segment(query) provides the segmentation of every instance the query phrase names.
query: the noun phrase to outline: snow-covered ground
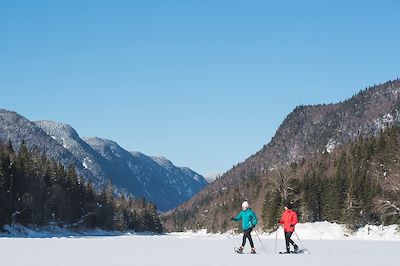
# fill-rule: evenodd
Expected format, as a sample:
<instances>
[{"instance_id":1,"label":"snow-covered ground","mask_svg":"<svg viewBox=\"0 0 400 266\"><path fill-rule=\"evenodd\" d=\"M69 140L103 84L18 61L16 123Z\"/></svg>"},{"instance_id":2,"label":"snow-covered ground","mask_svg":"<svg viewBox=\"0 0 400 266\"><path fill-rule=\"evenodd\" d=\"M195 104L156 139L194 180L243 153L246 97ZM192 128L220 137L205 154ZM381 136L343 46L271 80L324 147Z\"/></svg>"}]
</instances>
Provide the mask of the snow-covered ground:
<instances>
[{"instance_id":1,"label":"snow-covered ground","mask_svg":"<svg viewBox=\"0 0 400 266\"><path fill-rule=\"evenodd\" d=\"M228 234L214 235L199 233L174 233L160 236L154 235L87 236L44 237L40 235L31 238L15 237L0 237L0 257L1 265L36 265L40 266L55 265L59 266L70 265L94 265L98 266L107 265L148 265L199 266L222 265L226 266L263 265L294 265L298 266L335 265L375 265L391 265L396 264L400 258L400 241L395 232L390 232L391 228L386 228L379 234L370 229L369 235L371 240L367 240L368 232L360 232L353 236L343 236L342 240L317 240L321 235L321 231L327 232L322 239L333 239L338 236L341 226L324 223L300 225L297 230L304 246L309 250L311 254L295 255L283 255L275 254L275 234L259 236L267 252L265 252L255 232L253 237L258 253L257 255L247 254L241 255L233 253L233 246L240 246L241 236ZM278 231L277 251L285 249L281 231ZM311 234L308 230L313 227L317 233ZM384 236L380 239L392 239L377 241L379 235ZM293 239L298 242L295 235ZM249 251L248 245L245 250Z\"/></svg>"}]
</instances>

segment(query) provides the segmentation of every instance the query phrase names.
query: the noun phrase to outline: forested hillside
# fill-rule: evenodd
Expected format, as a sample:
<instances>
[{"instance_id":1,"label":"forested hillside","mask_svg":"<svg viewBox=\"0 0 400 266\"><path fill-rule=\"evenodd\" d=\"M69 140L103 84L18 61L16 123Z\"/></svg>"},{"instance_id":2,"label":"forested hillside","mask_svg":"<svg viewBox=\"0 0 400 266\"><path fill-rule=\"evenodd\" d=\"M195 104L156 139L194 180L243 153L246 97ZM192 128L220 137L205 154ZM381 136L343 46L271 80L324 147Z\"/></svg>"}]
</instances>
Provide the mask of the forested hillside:
<instances>
[{"instance_id":1,"label":"forested hillside","mask_svg":"<svg viewBox=\"0 0 400 266\"><path fill-rule=\"evenodd\" d=\"M164 218L165 224L169 230L180 230L205 228L213 232L224 231L237 225L230 223L230 217L239 211L242 200L248 200L260 218L260 226L265 230L269 230L275 227L283 208L284 203L288 200L293 202L301 222L329 221L347 224L351 229L367 224L400 224L400 129L397 125L386 129L376 136L365 137L359 136L355 141L345 144L330 153L326 152L305 158L298 163L293 163L289 166L280 168L265 174L256 174L242 180L233 186L221 179L216 181L219 187L218 191L203 190L199 195Z\"/></svg>"},{"instance_id":2,"label":"forested hillside","mask_svg":"<svg viewBox=\"0 0 400 266\"><path fill-rule=\"evenodd\" d=\"M178 167L166 158L161 160L169 163L162 163L158 160L139 152L131 152L126 150L114 141L97 137L81 138L76 130L70 125L53 121L31 121L18 113L6 110L0 108L0 142L10 142L17 152L23 139L28 149L34 148L45 154L47 158L56 160L65 167L73 165L78 175L83 177L85 181L91 180L96 191L98 191L111 180L117 193L129 195L138 198L144 198L148 201L154 202L159 210L166 211L174 208L189 199L207 184L203 176L185 167Z\"/></svg>"},{"instance_id":3,"label":"forested hillside","mask_svg":"<svg viewBox=\"0 0 400 266\"><path fill-rule=\"evenodd\" d=\"M54 225L74 230L92 229L97 228L108 230L128 230L162 232L162 228L155 205L144 200L121 196L116 198L111 183L103 187L100 193L96 192L91 181L85 181L81 176L77 176L74 165L65 169L63 165L53 160L49 160L43 153L36 149L29 150L23 141L17 152L15 152L10 142L0 144L0 228L7 224L19 224L27 226L41 226Z\"/></svg>"}]
</instances>

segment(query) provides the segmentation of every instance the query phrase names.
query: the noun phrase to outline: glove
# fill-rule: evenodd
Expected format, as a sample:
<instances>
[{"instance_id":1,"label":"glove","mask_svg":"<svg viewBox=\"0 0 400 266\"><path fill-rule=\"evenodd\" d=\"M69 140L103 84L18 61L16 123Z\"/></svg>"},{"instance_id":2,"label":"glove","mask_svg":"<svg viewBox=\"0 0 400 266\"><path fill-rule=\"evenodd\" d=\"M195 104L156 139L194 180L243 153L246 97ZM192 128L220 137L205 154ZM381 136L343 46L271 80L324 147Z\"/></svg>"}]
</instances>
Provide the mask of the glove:
<instances>
[{"instance_id":1,"label":"glove","mask_svg":"<svg viewBox=\"0 0 400 266\"><path fill-rule=\"evenodd\" d=\"M234 221L236 219L233 217L231 217L231 221Z\"/></svg>"},{"instance_id":2,"label":"glove","mask_svg":"<svg viewBox=\"0 0 400 266\"><path fill-rule=\"evenodd\" d=\"M290 224L290 227L294 227L294 224Z\"/></svg>"}]
</instances>

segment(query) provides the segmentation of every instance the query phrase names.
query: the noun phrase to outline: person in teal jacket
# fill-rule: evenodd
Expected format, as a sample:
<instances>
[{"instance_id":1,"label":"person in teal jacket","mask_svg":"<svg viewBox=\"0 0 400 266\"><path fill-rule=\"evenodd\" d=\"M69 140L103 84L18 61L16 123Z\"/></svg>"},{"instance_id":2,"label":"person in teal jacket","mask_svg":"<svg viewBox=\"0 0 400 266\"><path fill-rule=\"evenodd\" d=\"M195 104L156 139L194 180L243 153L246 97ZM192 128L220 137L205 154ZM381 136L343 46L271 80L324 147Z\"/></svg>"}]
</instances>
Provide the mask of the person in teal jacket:
<instances>
[{"instance_id":1,"label":"person in teal jacket","mask_svg":"<svg viewBox=\"0 0 400 266\"><path fill-rule=\"evenodd\" d=\"M248 201L244 201L242 204L242 210L236 217L232 217L231 220L234 221L238 222L238 221L242 220L242 228L244 232L243 237L242 244L238 251L241 254L246 243L246 238L249 239L250 244L251 248L251 253L255 254L256 253L251 235L252 228L253 229L256 225L258 220L256 215L253 210L249 207Z\"/></svg>"}]
</instances>

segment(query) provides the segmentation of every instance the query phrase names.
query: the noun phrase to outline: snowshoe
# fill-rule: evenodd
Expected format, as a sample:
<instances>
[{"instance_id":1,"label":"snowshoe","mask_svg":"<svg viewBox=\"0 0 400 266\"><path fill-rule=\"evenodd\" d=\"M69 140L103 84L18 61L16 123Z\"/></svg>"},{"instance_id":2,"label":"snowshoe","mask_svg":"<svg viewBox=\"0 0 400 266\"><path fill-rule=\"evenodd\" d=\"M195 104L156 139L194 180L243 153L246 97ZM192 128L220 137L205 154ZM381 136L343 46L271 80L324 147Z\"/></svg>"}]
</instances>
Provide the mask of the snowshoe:
<instances>
[{"instance_id":1,"label":"snowshoe","mask_svg":"<svg viewBox=\"0 0 400 266\"><path fill-rule=\"evenodd\" d=\"M240 248L234 248L234 252L239 254L243 254L243 248L239 247Z\"/></svg>"},{"instance_id":2,"label":"snowshoe","mask_svg":"<svg viewBox=\"0 0 400 266\"><path fill-rule=\"evenodd\" d=\"M297 254L310 254L310 252L306 249L298 249L296 253Z\"/></svg>"},{"instance_id":3,"label":"snowshoe","mask_svg":"<svg viewBox=\"0 0 400 266\"><path fill-rule=\"evenodd\" d=\"M290 253L290 248L288 247L286 247L286 252L279 252L279 254L290 254L291 252Z\"/></svg>"},{"instance_id":4,"label":"snowshoe","mask_svg":"<svg viewBox=\"0 0 400 266\"><path fill-rule=\"evenodd\" d=\"M284 252L279 252L279 254L291 254L291 252L286 252L288 251Z\"/></svg>"},{"instance_id":5,"label":"snowshoe","mask_svg":"<svg viewBox=\"0 0 400 266\"><path fill-rule=\"evenodd\" d=\"M309 254L309 251L306 249L298 249L297 251L293 251L287 252L288 251L284 252L279 252L279 254Z\"/></svg>"}]
</instances>

